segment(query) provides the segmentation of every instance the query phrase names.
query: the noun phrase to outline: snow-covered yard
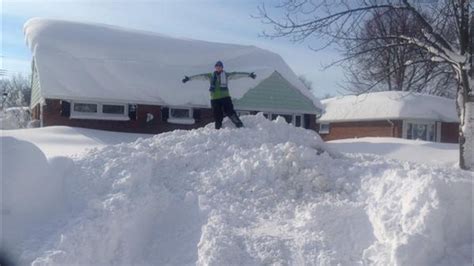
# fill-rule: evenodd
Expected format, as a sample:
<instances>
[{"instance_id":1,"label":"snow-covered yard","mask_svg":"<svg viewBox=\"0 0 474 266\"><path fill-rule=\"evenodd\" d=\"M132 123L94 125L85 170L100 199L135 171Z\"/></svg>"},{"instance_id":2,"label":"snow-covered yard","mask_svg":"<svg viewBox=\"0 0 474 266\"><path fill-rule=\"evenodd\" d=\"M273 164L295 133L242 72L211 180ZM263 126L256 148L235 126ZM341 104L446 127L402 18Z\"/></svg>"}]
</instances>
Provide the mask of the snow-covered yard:
<instances>
[{"instance_id":1,"label":"snow-covered yard","mask_svg":"<svg viewBox=\"0 0 474 266\"><path fill-rule=\"evenodd\" d=\"M97 130L82 128L77 128L61 126L53 126L51 127L37 128L10 130L2 130L2 137L13 137L19 140L30 142L39 148L44 154L48 158L59 156L76 157L82 156L90 150L96 148L102 148L109 145L132 142L140 138L147 138L154 135L127 133L123 133Z\"/></svg>"},{"instance_id":2,"label":"snow-covered yard","mask_svg":"<svg viewBox=\"0 0 474 266\"><path fill-rule=\"evenodd\" d=\"M153 136L143 136L61 127L8 131L3 131L2 146L2 240L10 254L24 263L31 262L35 265L60 265L73 264L96 265L261 265L265 264L374 265L471 265L473 243L472 214L474 174L454 168L449 158L444 166L386 159L409 155L432 158L445 154L450 158L457 151L423 143L373 139L325 144L316 133L289 125L281 118L272 122L259 115L242 117L247 128L235 129L227 123L224 129L217 131L212 126L190 131L176 131ZM351 153L358 150L385 156Z\"/></svg>"},{"instance_id":3,"label":"snow-covered yard","mask_svg":"<svg viewBox=\"0 0 474 266\"><path fill-rule=\"evenodd\" d=\"M328 146L341 152L348 153L363 153L380 155L385 158L398 160L449 166L455 167L458 163L459 159L459 144L440 143L417 140L410 140L398 138L392 138L382 137L378 138L372 137L367 137L365 138L357 138L329 141Z\"/></svg>"}]
</instances>

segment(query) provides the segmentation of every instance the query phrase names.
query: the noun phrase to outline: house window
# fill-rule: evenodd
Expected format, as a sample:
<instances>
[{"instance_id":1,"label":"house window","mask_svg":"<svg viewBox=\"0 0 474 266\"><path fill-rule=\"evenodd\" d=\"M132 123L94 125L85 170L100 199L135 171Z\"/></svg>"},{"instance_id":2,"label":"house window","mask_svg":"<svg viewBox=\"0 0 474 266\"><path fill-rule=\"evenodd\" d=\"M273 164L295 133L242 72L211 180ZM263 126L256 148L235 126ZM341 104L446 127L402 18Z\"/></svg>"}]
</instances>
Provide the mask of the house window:
<instances>
[{"instance_id":1,"label":"house window","mask_svg":"<svg viewBox=\"0 0 474 266\"><path fill-rule=\"evenodd\" d=\"M319 134L329 134L330 130L330 124L328 123L321 123L319 129Z\"/></svg>"},{"instance_id":2,"label":"house window","mask_svg":"<svg viewBox=\"0 0 474 266\"><path fill-rule=\"evenodd\" d=\"M125 114L125 106L123 105L113 105L106 104L102 105L102 112L105 114Z\"/></svg>"},{"instance_id":3,"label":"house window","mask_svg":"<svg viewBox=\"0 0 474 266\"><path fill-rule=\"evenodd\" d=\"M297 127L302 127L302 115L295 115L294 125Z\"/></svg>"},{"instance_id":4,"label":"house window","mask_svg":"<svg viewBox=\"0 0 474 266\"><path fill-rule=\"evenodd\" d=\"M194 118L193 117L193 110L192 108L188 108L170 107L169 110L169 117L167 120L168 123L181 124L194 124L195 122Z\"/></svg>"},{"instance_id":5,"label":"house window","mask_svg":"<svg viewBox=\"0 0 474 266\"><path fill-rule=\"evenodd\" d=\"M418 139L428 141L435 141L436 139L436 127L434 122L412 121L407 121L405 124L404 130L404 134L407 139Z\"/></svg>"},{"instance_id":6,"label":"house window","mask_svg":"<svg viewBox=\"0 0 474 266\"><path fill-rule=\"evenodd\" d=\"M98 109L97 104L85 103L74 103L74 107L73 108L74 112L89 113L97 113Z\"/></svg>"},{"instance_id":7,"label":"house window","mask_svg":"<svg viewBox=\"0 0 474 266\"><path fill-rule=\"evenodd\" d=\"M186 109L170 108L170 118L179 118L177 119L184 118L192 118L192 109Z\"/></svg>"},{"instance_id":8,"label":"house window","mask_svg":"<svg viewBox=\"0 0 474 266\"><path fill-rule=\"evenodd\" d=\"M71 113L70 118L75 119L85 119L108 120L119 120L124 121L130 119L127 113L128 111L127 105L117 104L109 104L93 103L75 102L71 102Z\"/></svg>"}]
</instances>

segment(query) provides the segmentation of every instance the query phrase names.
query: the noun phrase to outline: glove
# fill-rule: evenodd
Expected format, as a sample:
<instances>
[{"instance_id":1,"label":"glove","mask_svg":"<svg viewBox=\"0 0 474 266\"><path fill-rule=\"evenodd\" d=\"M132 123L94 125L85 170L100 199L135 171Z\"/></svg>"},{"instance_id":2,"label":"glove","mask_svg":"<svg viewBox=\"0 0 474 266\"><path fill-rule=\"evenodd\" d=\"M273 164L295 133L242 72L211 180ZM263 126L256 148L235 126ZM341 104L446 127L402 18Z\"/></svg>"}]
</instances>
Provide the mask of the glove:
<instances>
[{"instance_id":1,"label":"glove","mask_svg":"<svg viewBox=\"0 0 474 266\"><path fill-rule=\"evenodd\" d=\"M256 78L256 74L253 72L249 74L249 78L250 76L253 80L254 79Z\"/></svg>"},{"instance_id":2,"label":"glove","mask_svg":"<svg viewBox=\"0 0 474 266\"><path fill-rule=\"evenodd\" d=\"M184 79L182 79L182 82L185 83L191 79L187 76L186 75Z\"/></svg>"}]
</instances>

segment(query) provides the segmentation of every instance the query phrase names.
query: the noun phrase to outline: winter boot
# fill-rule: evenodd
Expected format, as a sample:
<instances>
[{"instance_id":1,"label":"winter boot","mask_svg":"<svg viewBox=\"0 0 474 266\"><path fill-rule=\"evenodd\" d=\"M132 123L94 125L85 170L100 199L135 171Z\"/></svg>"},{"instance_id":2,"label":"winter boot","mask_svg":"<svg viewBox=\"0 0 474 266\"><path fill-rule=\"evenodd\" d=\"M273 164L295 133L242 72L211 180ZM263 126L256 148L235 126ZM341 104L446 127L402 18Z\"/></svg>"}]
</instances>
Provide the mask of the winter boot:
<instances>
[{"instance_id":1,"label":"winter boot","mask_svg":"<svg viewBox=\"0 0 474 266\"><path fill-rule=\"evenodd\" d=\"M243 127L243 124L239 117L234 113L234 115L233 113L230 117L229 115L230 120L234 123L237 128L239 128Z\"/></svg>"}]
</instances>

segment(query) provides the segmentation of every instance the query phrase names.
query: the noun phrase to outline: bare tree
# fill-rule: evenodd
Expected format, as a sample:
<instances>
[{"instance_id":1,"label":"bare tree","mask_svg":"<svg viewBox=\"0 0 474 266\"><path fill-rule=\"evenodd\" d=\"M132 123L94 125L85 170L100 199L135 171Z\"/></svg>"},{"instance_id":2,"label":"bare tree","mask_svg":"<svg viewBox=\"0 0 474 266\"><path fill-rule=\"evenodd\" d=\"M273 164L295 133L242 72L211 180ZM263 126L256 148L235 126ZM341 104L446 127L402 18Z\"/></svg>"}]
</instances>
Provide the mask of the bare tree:
<instances>
[{"instance_id":1,"label":"bare tree","mask_svg":"<svg viewBox=\"0 0 474 266\"><path fill-rule=\"evenodd\" d=\"M31 92L31 80L27 77L21 74L17 74L4 79L0 80L0 88L2 93L6 93L6 98L4 103L5 107L22 106L28 106L30 102Z\"/></svg>"},{"instance_id":2,"label":"bare tree","mask_svg":"<svg viewBox=\"0 0 474 266\"><path fill-rule=\"evenodd\" d=\"M467 0L434 0L417 3L407 0L335 0L331 1L323 0L284 0L271 8L283 13L283 15L271 14L263 3L259 8L261 21L273 26L273 31L263 33L270 38L287 37L294 41L301 41L313 37L326 41L324 46L312 49L322 49L331 44L343 45L347 41L356 40L365 44L364 48L354 53L349 53L343 60L348 60L373 51L389 49L395 47L415 47L430 55L427 59L418 59L405 62L405 67L422 64L429 62L438 65L444 65L455 78L457 86L457 104L460 121L459 135L460 149L460 168L465 169L474 169L474 93L473 62L472 58L474 29L473 14L474 2ZM362 37L357 34L365 24L374 14L401 10L410 14L414 18L412 23L420 27L421 36L413 36L396 33L381 37ZM378 42L382 40L393 40L393 42Z\"/></svg>"},{"instance_id":3,"label":"bare tree","mask_svg":"<svg viewBox=\"0 0 474 266\"><path fill-rule=\"evenodd\" d=\"M346 55L357 54L369 48L375 48L373 51L359 54L346 61L343 65L348 77L346 89L357 94L372 91L412 91L454 98L456 89L454 78L446 65L439 64L431 62L429 53L415 46L397 45L392 44L402 44L402 40L383 37L395 35L402 35L420 38L423 36L422 29L411 12L404 10L390 10L382 11L376 9L357 34L357 39L345 41ZM412 61L418 61L420 64L406 65ZM392 46L386 49L375 49L382 46ZM368 39L375 40L370 42L364 41Z\"/></svg>"}]
</instances>

